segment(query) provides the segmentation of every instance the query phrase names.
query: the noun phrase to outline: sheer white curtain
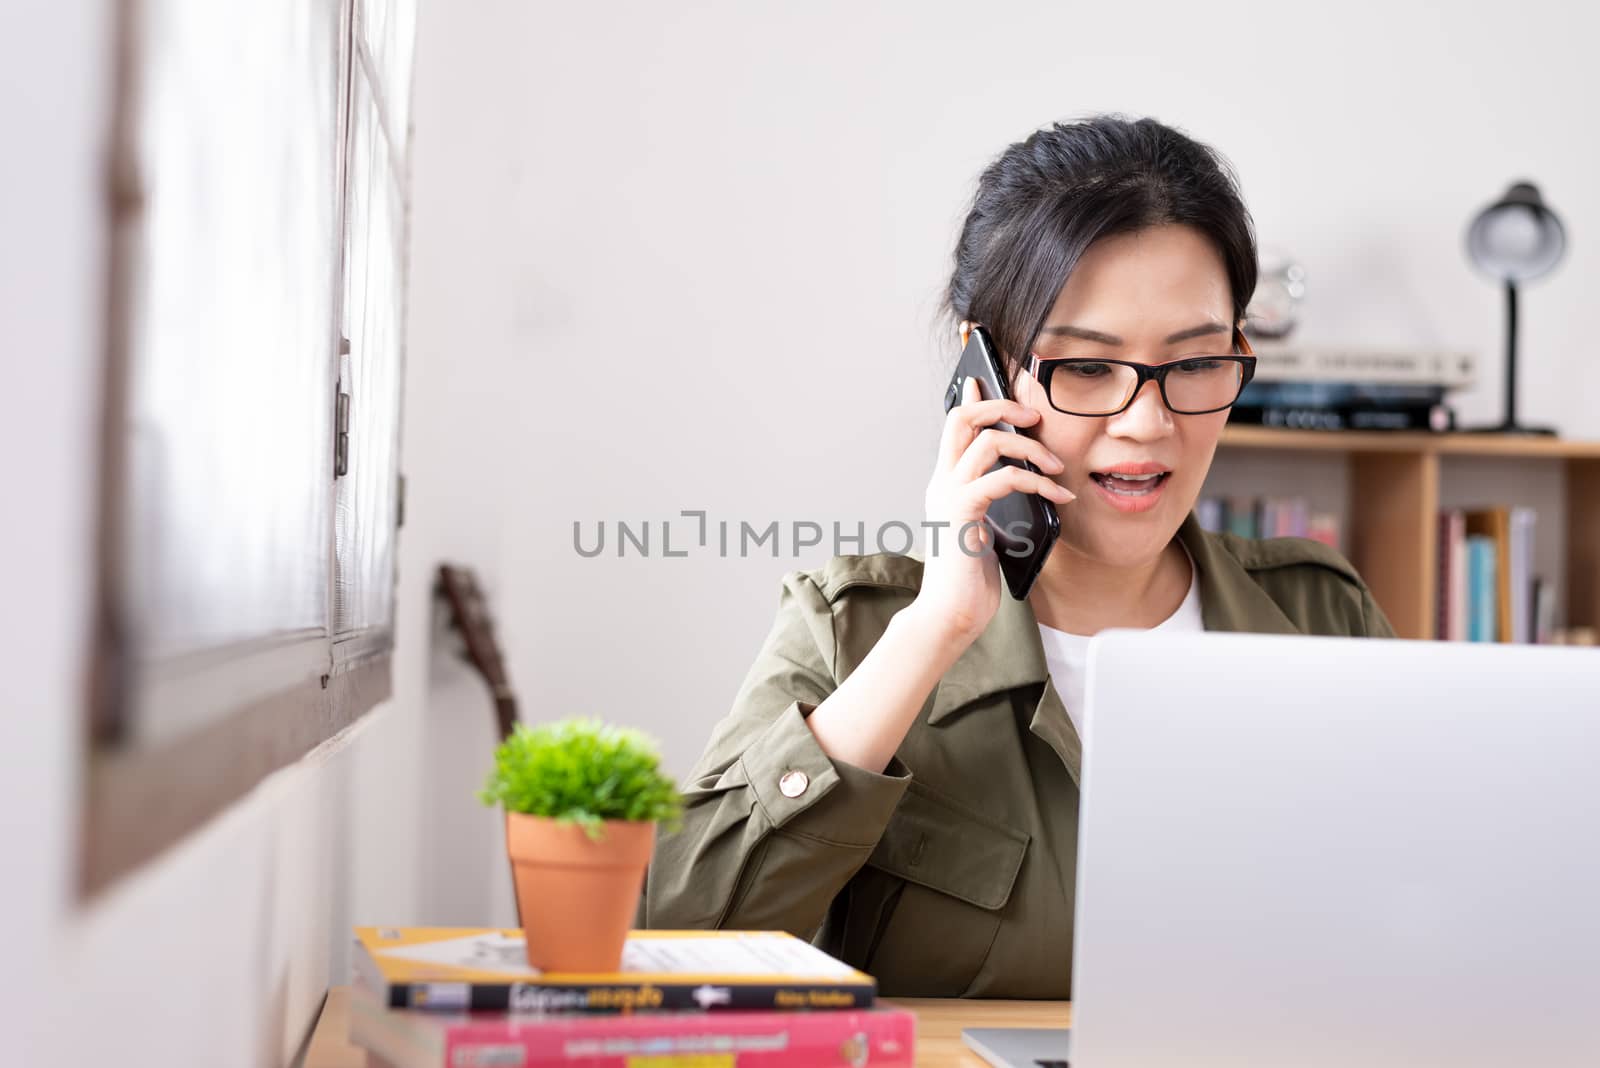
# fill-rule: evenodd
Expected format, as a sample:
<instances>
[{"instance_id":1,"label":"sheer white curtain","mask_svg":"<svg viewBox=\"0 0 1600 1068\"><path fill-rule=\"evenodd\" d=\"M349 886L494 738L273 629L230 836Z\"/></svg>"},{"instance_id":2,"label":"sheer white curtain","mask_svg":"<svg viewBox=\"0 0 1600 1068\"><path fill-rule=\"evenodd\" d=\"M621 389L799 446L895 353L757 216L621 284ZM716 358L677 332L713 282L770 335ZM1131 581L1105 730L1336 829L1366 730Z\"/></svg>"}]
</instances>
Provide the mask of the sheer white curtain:
<instances>
[{"instance_id":1,"label":"sheer white curtain","mask_svg":"<svg viewBox=\"0 0 1600 1068\"><path fill-rule=\"evenodd\" d=\"M351 131L348 183L345 313L349 352L341 359L340 388L350 396L351 427L348 472L338 481L336 503L336 577L334 599L334 632L339 638L387 627L392 615L397 496L402 336L403 252L405 223L401 162L392 150L376 94L363 66L353 72L350 119Z\"/></svg>"},{"instance_id":2,"label":"sheer white curtain","mask_svg":"<svg viewBox=\"0 0 1600 1068\"><path fill-rule=\"evenodd\" d=\"M120 226L127 249L121 268L124 403L114 416L110 478L115 479L115 597L127 664L133 738L147 741L178 735L259 697L317 682L347 661L390 645L398 495L409 91L415 20L415 0L288 0L238 5L199 0L148 0L130 7L130 75L123 107L122 158L131 191ZM347 468L335 468L336 402L349 406Z\"/></svg>"},{"instance_id":3,"label":"sheer white curtain","mask_svg":"<svg viewBox=\"0 0 1600 1068\"><path fill-rule=\"evenodd\" d=\"M140 733L147 736L181 728L220 702L325 670L330 576L331 432L336 336L340 4L335 0L287 0L241 5L192 0L148 0L137 6L131 116L133 174L141 195L129 266L125 431L122 465L123 599L136 659L151 684L165 686L247 642L273 654L261 681L235 675L225 691L178 701L168 688L139 712Z\"/></svg>"}]
</instances>

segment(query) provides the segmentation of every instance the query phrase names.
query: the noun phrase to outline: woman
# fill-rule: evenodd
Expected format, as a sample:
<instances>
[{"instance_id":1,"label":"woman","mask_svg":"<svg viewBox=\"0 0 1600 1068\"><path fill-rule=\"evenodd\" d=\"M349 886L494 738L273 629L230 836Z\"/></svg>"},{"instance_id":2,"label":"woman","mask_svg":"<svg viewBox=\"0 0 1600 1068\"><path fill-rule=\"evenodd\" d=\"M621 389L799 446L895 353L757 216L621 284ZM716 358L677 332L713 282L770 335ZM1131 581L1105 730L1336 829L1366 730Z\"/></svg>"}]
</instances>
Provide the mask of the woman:
<instances>
[{"instance_id":1,"label":"woman","mask_svg":"<svg viewBox=\"0 0 1600 1068\"><path fill-rule=\"evenodd\" d=\"M1207 148L1160 123L1104 117L1043 129L1005 151L984 173L957 247L947 298L952 320L987 328L1013 381L1015 401L977 397L974 384L947 416L925 502L929 520L978 540L930 546L925 560L890 554L836 557L820 569L786 575L776 623L690 780L685 828L659 840L640 920L649 927L787 929L875 975L888 996L1070 997L1083 659L1089 636L1109 627L1389 636L1391 629L1353 568L1333 550L1303 539L1249 540L1203 532L1191 514L1240 383L1243 314L1257 279L1252 224L1225 165ZM1056 502L1062 532L1025 602L1006 595L980 522L991 500L1020 489ZM1011 466L986 474L1000 455L1032 461L1038 472ZM1025 437L988 428L1000 419L1027 430ZM1172 365L1159 383L1140 371Z\"/></svg>"}]
</instances>

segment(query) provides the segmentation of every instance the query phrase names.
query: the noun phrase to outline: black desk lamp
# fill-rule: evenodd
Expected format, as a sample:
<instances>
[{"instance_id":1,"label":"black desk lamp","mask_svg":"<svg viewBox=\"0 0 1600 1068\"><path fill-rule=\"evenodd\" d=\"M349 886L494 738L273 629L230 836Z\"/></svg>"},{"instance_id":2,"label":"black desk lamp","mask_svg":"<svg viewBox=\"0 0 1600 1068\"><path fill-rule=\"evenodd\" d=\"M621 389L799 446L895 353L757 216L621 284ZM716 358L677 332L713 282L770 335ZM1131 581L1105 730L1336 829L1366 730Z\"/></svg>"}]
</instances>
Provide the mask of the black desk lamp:
<instances>
[{"instance_id":1,"label":"black desk lamp","mask_svg":"<svg viewBox=\"0 0 1600 1068\"><path fill-rule=\"evenodd\" d=\"M1466 237L1469 256L1482 272L1504 283L1507 301L1507 320L1505 416L1499 425L1474 429L1484 432L1531 434L1554 434L1552 429L1523 427L1516 422L1517 284L1543 276L1559 262L1565 249L1565 229L1557 216L1545 205L1537 187L1530 182L1517 182L1496 202L1483 209L1471 223Z\"/></svg>"}]
</instances>

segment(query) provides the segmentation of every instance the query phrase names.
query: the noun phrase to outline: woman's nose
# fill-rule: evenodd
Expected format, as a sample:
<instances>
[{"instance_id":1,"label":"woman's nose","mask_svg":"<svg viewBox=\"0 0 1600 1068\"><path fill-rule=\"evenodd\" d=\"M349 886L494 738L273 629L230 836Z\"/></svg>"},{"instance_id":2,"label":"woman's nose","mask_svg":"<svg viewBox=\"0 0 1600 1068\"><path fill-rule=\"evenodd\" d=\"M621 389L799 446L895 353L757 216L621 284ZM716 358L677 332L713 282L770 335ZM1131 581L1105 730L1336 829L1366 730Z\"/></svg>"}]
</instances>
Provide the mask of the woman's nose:
<instances>
[{"instance_id":1,"label":"woman's nose","mask_svg":"<svg viewBox=\"0 0 1600 1068\"><path fill-rule=\"evenodd\" d=\"M1134 438L1142 440L1164 436L1173 430L1172 414L1163 401L1158 383L1152 380L1144 382L1127 409L1108 420L1107 431L1114 435Z\"/></svg>"}]
</instances>

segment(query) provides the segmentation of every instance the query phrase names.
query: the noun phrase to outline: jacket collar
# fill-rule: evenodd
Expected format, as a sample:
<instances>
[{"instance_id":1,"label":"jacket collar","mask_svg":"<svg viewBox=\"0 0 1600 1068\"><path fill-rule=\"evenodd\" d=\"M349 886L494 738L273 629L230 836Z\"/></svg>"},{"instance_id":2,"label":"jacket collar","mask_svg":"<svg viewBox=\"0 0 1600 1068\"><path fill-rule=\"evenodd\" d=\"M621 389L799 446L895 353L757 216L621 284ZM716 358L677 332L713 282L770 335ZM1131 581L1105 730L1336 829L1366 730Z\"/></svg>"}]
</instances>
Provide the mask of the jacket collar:
<instances>
[{"instance_id":1,"label":"jacket collar","mask_svg":"<svg viewBox=\"0 0 1600 1068\"><path fill-rule=\"evenodd\" d=\"M1001 593L1000 606L990 624L939 681L928 717L928 725L937 727L953 719L980 698L1003 691L1042 686L1029 729L1053 747L1076 783L1081 761L1081 742L1049 677L1037 621L1030 604ZM1193 559L1199 580L1203 624L1206 630L1288 634L1300 632L1218 537L1203 530L1192 512L1176 534Z\"/></svg>"},{"instance_id":2,"label":"jacket collar","mask_svg":"<svg viewBox=\"0 0 1600 1068\"><path fill-rule=\"evenodd\" d=\"M1203 624L1206 631L1219 631L1293 635L1302 633L1228 548L1224 538L1204 530L1192 512L1178 530L1178 536L1194 559L1199 577Z\"/></svg>"}]
</instances>

